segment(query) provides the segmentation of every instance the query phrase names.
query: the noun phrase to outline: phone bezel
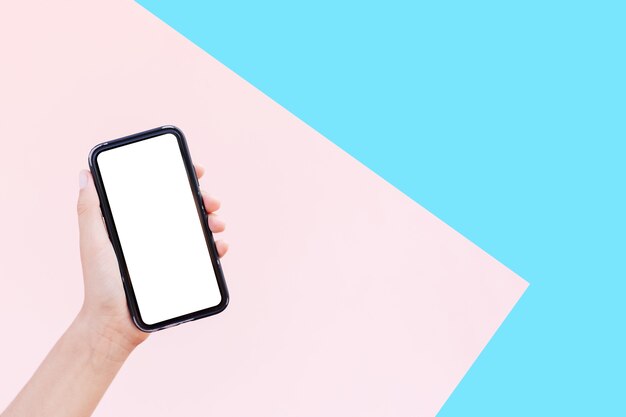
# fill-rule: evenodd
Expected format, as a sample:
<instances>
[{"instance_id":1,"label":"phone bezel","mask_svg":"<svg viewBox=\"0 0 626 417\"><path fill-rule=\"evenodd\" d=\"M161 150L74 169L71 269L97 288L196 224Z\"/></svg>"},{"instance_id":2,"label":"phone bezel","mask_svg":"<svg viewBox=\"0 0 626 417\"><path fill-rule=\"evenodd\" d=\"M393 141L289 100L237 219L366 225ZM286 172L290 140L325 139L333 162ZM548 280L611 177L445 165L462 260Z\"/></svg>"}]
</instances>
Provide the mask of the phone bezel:
<instances>
[{"instance_id":1,"label":"phone bezel","mask_svg":"<svg viewBox=\"0 0 626 417\"><path fill-rule=\"evenodd\" d=\"M227 307L229 300L229 295L212 233L208 225L208 220L197 178L185 137L181 130L174 126L168 125L102 143L97 145L90 151L88 159L89 165L100 201L100 206L107 230L117 258L129 309L132 320L139 329L145 332L152 332L213 315L221 312ZM220 303L215 306L152 324L145 323L142 319L137 300L135 295L125 259L98 164L98 155L106 151L163 135L170 133L176 137L187 174L211 259L221 297Z\"/></svg>"}]
</instances>

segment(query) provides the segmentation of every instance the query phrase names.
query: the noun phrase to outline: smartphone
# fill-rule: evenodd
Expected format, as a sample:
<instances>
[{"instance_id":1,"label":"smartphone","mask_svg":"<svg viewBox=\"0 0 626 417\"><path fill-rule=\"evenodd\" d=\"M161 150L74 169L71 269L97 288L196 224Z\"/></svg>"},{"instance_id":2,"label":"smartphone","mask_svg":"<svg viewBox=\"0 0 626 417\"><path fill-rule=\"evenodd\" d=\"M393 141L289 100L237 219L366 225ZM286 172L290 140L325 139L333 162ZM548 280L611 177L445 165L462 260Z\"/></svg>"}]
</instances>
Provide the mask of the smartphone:
<instances>
[{"instance_id":1,"label":"smartphone","mask_svg":"<svg viewBox=\"0 0 626 417\"><path fill-rule=\"evenodd\" d=\"M89 154L89 165L99 197L103 219L117 257L131 317L140 331L151 332L219 313L227 307L229 296L213 237L208 225L207 216L195 171L184 135L177 127L164 126L158 128L102 143L94 147Z\"/></svg>"}]
</instances>

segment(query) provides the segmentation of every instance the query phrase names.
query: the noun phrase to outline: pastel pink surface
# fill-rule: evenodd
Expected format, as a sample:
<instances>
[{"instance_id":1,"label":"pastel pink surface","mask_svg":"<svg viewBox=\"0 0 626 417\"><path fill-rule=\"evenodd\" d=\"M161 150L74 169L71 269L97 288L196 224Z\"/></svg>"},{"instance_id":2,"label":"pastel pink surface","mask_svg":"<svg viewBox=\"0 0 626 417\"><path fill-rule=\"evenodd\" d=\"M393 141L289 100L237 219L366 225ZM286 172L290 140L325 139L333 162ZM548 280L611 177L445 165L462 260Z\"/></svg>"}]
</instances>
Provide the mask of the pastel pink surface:
<instances>
[{"instance_id":1,"label":"pastel pink surface","mask_svg":"<svg viewBox=\"0 0 626 417\"><path fill-rule=\"evenodd\" d=\"M520 278L134 2L118 0L105 2L14 2L0 10L0 46L4 56L0 74L0 116L3 125L0 156L0 313L3 318L3 353L0 358L0 409L6 405L28 378L78 310L82 295L75 212L78 170L86 166L86 154L95 143L165 124L176 124L186 133L194 160L208 168L203 187L222 199L231 251L223 263L232 301L224 314L158 333L137 349L107 393L95 415L278 416L406 416L435 415L527 286Z\"/></svg>"}]
</instances>

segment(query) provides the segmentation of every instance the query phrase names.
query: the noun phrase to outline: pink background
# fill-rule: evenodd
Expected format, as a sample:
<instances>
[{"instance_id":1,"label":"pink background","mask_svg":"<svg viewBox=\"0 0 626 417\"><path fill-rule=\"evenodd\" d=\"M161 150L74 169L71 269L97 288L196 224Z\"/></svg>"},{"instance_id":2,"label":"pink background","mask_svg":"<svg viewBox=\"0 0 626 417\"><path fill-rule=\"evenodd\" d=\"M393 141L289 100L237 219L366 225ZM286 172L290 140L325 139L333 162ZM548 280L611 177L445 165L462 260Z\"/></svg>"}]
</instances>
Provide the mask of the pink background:
<instances>
[{"instance_id":1,"label":"pink background","mask_svg":"<svg viewBox=\"0 0 626 417\"><path fill-rule=\"evenodd\" d=\"M79 309L82 293L75 212L78 171L85 166L88 151L95 143L165 124L176 124L186 133L194 159L208 168L203 187L222 199L231 251L223 263L231 294L231 306L221 315L157 333L137 349L107 393L95 415L206 416L318 416L322 415L399 416L433 415L440 408L527 286L520 278L135 3L125 0L102 2L67 1L38 3L16 2L0 11L0 116L2 123L0 158L0 311L3 321L0 367L0 408L4 407L22 386Z\"/></svg>"}]
</instances>

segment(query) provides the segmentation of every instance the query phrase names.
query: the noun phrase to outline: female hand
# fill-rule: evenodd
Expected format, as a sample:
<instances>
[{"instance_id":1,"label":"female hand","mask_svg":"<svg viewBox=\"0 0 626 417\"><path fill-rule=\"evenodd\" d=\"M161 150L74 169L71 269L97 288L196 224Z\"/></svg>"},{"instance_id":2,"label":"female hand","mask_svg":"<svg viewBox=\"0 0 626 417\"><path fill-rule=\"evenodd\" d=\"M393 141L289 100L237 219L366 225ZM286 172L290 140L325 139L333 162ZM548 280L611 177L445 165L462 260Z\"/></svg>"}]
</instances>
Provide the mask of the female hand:
<instances>
[{"instance_id":1,"label":"female hand","mask_svg":"<svg viewBox=\"0 0 626 417\"><path fill-rule=\"evenodd\" d=\"M82 170L79 178L80 192L77 206L80 232L80 252L83 270L84 286L84 302L79 314L53 348L32 377L4 412L1 417L21 417L39 415L50 417L85 417L91 415L106 390L133 349L148 337L148 333L141 332L132 322L128 309L117 260L101 216L99 200L90 173ZM219 208L220 202L203 192L204 205L207 211L210 229L215 233L223 232L225 225L214 212ZM224 242L216 241L219 257L226 253L228 247ZM205 170L196 166L197 177L201 177Z\"/></svg>"},{"instance_id":2,"label":"female hand","mask_svg":"<svg viewBox=\"0 0 626 417\"><path fill-rule=\"evenodd\" d=\"M102 338L110 342L106 354L113 358L123 358L139 344L147 338L149 334L139 330L132 321L128 309L117 259L101 215L99 200L90 171L81 171L79 179L80 190L77 207L80 233L80 247L84 284L84 302L78 317L93 330L95 338ZM225 225L215 212L220 208L220 201L202 192L205 207L208 213L208 222L212 233L219 233L225 229ZM216 244L219 256L223 257L229 247L225 242L217 240ZM204 169L198 165L196 172L198 179L204 174Z\"/></svg>"}]
</instances>

